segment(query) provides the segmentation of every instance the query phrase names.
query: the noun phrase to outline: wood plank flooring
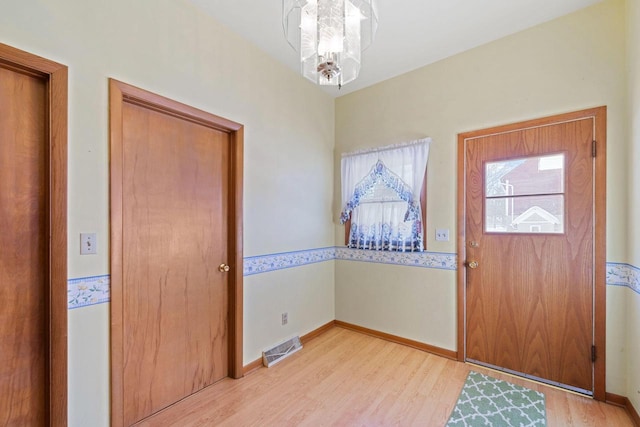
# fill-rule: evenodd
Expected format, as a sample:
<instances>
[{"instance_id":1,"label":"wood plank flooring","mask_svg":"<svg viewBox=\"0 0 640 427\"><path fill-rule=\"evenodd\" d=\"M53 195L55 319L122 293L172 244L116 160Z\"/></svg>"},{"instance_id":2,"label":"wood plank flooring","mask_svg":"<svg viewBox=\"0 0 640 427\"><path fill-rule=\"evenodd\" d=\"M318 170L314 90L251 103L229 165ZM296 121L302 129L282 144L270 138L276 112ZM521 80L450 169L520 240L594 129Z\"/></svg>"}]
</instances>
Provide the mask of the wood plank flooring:
<instances>
[{"instance_id":1,"label":"wood plank flooring","mask_svg":"<svg viewBox=\"0 0 640 427\"><path fill-rule=\"evenodd\" d=\"M305 344L303 350L270 368L262 368L239 380L225 379L181 401L139 424L139 426L412 426L445 426L469 371L474 370L542 392L546 395L548 426L634 426L624 409L546 386L445 358L338 327L334 328Z\"/></svg>"}]
</instances>

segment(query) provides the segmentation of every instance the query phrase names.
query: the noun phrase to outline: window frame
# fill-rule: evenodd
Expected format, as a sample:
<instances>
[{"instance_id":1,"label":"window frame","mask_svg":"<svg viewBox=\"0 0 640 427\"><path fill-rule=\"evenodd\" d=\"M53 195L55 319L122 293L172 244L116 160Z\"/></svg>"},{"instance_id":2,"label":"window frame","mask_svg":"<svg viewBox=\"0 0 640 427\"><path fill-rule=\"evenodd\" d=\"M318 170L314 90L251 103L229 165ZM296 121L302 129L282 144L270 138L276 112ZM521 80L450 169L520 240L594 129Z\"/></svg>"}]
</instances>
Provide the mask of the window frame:
<instances>
[{"instance_id":1,"label":"window frame","mask_svg":"<svg viewBox=\"0 0 640 427\"><path fill-rule=\"evenodd\" d=\"M565 235L565 222L568 202L566 197L567 187L567 151L559 151L554 153L537 154L533 154L526 156L520 156L510 157L494 162L483 162L483 192L482 190L483 203L482 222L483 234L488 235L552 235ZM561 154L563 158L562 186L562 190L557 192L537 193L531 193L502 196L488 196L486 185L487 163L493 163L504 162L522 159L540 158L556 156ZM557 232L536 232L530 231L520 232L504 231L506 232L496 231L491 231L487 230L487 200L510 199L514 199L532 197L543 196L562 196L563 204L563 231L559 233Z\"/></svg>"}]
</instances>

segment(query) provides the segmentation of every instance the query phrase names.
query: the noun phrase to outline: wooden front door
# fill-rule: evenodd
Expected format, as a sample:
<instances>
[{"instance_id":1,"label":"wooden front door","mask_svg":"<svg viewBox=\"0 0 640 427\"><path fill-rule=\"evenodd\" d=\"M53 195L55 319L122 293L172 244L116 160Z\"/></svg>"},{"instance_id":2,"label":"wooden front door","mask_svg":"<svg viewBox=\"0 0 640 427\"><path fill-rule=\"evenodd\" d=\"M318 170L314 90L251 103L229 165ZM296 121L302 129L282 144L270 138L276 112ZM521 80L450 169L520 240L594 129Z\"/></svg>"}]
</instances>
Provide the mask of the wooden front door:
<instances>
[{"instance_id":1,"label":"wooden front door","mask_svg":"<svg viewBox=\"0 0 640 427\"><path fill-rule=\"evenodd\" d=\"M515 125L460 136L464 149L464 202L466 211L463 240L466 272L466 360L505 370L588 394L594 391L593 376L594 316L596 252L596 203L605 203L596 199L594 145L596 138L596 114L605 114L601 109Z\"/></svg>"},{"instance_id":2,"label":"wooden front door","mask_svg":"<svg viewBox=\"0 0 640 427\"><path fill-rule=\"evenodd\" d=\"M121 194L117 203L121 203L121 251L117 267L121 288L122 344L122 375L123 423L130 425L228 376L230 357L230 270L238 267L229 259L234 248L230 243L230 213L232 208L230 175L231 167L232 137L227 130L166 109L140 102L131 101L121 104L121 144L116 150L121 153Z\"/></svg>"},{"instance_id":3,"label":"wooden front door","mask_svg":"<svg viewBox=\"0 0 640 427\"><path fill-rule=\"evenodd\" d=\"M0 426L26 425L33 426L66 424L66 67L0 44ZM57 83L51 82L54 72ZM52 95L58 97L50 103Z\"/></svg>"}]
</instances>

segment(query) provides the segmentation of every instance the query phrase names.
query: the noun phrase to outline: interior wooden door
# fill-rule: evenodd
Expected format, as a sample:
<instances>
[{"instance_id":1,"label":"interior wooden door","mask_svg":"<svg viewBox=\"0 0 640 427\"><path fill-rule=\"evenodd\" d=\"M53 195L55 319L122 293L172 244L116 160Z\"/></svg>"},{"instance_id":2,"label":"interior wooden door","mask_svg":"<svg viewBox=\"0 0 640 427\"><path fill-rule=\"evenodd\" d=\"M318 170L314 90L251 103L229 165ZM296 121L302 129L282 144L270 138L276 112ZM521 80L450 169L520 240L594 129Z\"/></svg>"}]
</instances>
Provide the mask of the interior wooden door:
<instances>
[{"instance_id":1,"label":"interior wooden door","mask_svg":"<svg viewBox=\"0 0 640 427\"><path fill-rule=\"evenodd\" d=\"M118 257L115 270L118 282L116 321L121 321L122 335L115 348L122 351L115 359L123 362L113 367L118 373L122 394L113 397L121 402L123 425L130 425L230 375L230 364L234 350L230 342L234 329L230 316L233 291L231 270L237 270L230 218L234 210L232 176L232 135L227 130L178 111L180 104L164 99L164 106L126 99L119 109L121 116L121 139L116 150L121 192L115 201L120 214L115 228ZM118 425L120 418L115 415L114 424ZM161 97L150 95L157 102Z\"/></svg>"},{"instance_id":2,"label":"interior wooden door","mask_svg":"<svg viewBox=\"0 0 640 427\"><path fill-rule=\"evenodd\" d=\"M0 426L66 425L66 67L0 44ZM59 84L53 84L51 74L58 72ZM50 103L53 94L57 98Z\"/></svg>"},{"instance_id":3,"label":"interior wooden door","mask_svg":"<svg viewBox=\"0 0 640 427\"><path fill-rule=\"evenodd\" d=\"M46 347L46 329L45 295L48 259L46 209L46 142L46 80L0 67L0 230L0 245L2 251L0 275L2 308L0 314L0 397L0 425L44 425L46 418L46 371L45 367Z\"/></svg>"},{"instance_id":4,"label":"interior wooden door","mask_svg":"<svg viewBox=\"0 0 640 427\"><path fill-rule=\"evenodd\" d=\"M465 234L464 247L466 259L466 360L547 382L590 395L594 389L593 349L595 345L594 315L595 289L595 193L594 142L596 138L596 121L592 114L581 117L512 126L502 132L494 130L464 138L465 174Z\"/></svg>"}]
</instances>

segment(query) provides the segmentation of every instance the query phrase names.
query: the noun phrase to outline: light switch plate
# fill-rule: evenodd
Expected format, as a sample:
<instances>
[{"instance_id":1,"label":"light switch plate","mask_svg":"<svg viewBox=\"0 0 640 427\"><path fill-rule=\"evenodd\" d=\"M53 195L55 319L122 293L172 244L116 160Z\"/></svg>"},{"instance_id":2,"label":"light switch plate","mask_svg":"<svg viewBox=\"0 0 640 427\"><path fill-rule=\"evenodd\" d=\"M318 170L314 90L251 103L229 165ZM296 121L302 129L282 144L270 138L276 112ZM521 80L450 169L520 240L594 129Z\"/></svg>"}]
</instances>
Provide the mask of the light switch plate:
<instances>
[{"instance_id":1,"label":"light switch plate","mask_svg":"<svg viewBox=\"0 0 640 427\"><path fill-rule=\"evenodd\" d=\"M97 242L96 233L80 233L80 255L97 254Z\"/></svg>"}]
</instances>

